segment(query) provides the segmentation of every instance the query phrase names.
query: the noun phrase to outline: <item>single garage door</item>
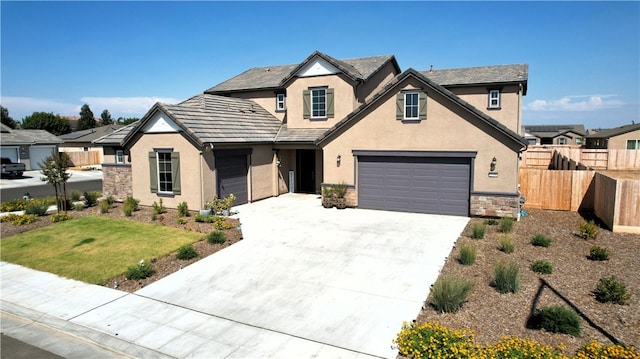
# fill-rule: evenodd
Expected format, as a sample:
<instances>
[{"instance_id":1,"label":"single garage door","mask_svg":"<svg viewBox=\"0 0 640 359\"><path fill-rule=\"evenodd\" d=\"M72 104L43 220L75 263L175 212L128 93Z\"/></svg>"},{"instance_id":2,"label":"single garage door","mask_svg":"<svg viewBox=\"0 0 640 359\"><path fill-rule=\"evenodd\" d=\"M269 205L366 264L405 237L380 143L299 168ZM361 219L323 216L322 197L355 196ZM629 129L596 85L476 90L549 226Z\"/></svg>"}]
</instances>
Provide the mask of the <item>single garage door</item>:
<instances>
[{"instance_id":1,"label":"single garage door","mask_svg":"<svg viewBox=\"0 0 640 359\"><path fill-rule=\"evenodd\" d=\"M18 163L18 148L16 147L2 147L0 150L0 157L10 158L13 163Z\"/></svg>"},{"instance_id":2,"label":"single garage door","mask_svg":"<svg viewBox=\"0 0 640 359\"><path fill-rule=\"evenodd\" d=\"M55 150L55 146L31 146L29 151L30 155L30 170L39 170L41 169L38 164L43 162L47 157L51 156L54 150Z\"/></svg>"},{"instance_id":3,"label":"single garage door","mask_svg":"<svg viewBox=\"0 0 640 359\"><path fill-rule=\"evenodd\" d=\"M248 202L247 178L247 155L235 155L233 156L216 156L216 162L217 178L218 182L217 187L219 197L225 197L233 193L236 197L235 205L243 204Z\"/></svg>"},{"instance_id":4,"label":"single garage door","mask_svg":"<svg viewBox=\"0 0 640 359\"><path fill-rule=\"evenodd\" d=\"M363 208L424 213L469 216L470 179L470 167L471 160L467 158L431 157L413 157L359 156L358 161L358 207Z\"/></svg>"}]
</instances>

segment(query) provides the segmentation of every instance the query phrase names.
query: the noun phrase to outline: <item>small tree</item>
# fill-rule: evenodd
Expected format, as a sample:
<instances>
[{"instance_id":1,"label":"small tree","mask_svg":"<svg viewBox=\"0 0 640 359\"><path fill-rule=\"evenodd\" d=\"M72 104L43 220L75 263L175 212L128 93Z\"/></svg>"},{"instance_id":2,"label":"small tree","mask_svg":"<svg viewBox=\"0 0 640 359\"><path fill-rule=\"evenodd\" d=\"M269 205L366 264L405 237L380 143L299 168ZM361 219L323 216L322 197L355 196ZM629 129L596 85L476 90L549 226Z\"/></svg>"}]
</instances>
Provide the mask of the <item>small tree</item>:
<instances>
[{"instance_id":1,"label":"small tree","mask_svg":"<svg viewBox=\"0 0 640 359\"><path fill-rule=\"evenodd\" d=\"M0 111L1 123L11 128L11 129L15 129L17 125L16 121L11 117L9 116L9 112L7 108L0 106Z\"/></svg>"},{"instance_id":2,"label":"small tree","mask_svg":"<svg viewBox=\"0 0 640 359\"><path fill-rule=\"evenodd\" d=\"M45 130L57 136L72 132L69 120L58 115L54 115L53 113L37 112L33 112L33 114L23 118L22 127L24 129L38 129Z\"/></svg>"},{"instance_id":3,"label":"small tree","mask_svg":"<svg viewBox=\"0 0 640 359\"><path fill-rule=\"evenodd\" d=\"M80 118L78 124L77 131L79 131L93 128L97 126L93 113L90 108L88 104L84 104L81 109L80 114Z\"/></svg>"},{"instance_id":4,"label":"small tree","mask_svg":"<svg viewBox=\"0 0 640 359\"><path fill-rule=\"evenodd\" d=\"M69 157L66 153L62 152L63 153L52 153L52 155L48 157L41 163L39 163L43 176L41 180L53 185L55 192L58 214L61 210L65 212L67 211L67 200L66 183L72 175L66 171L71 165L71 161ZM62 194L62 200L60 197Z\"/></svg>"},{"instance_id":5,"label":"small tree","mask_svg":"<svg viewBox=\"0 0 640 359\"><path fill-rule=\"evenodd\" d=\"M134 117L128 118L122 117L118 117L118 118L116 121L117 124L122 125L128 125L137 121L139 121L139 118Z\"/></svg>"},{"instance_id":6,"label":"small tree","mask_svg":"<svg viewBox=\"0 0 640 359\"><path fill-rule=\"evenodd\" d=\"M111 116L110 112L106 109L101 113L101 126L110 125L114 123L113 119Z\"/></svg>"}]
</instances>

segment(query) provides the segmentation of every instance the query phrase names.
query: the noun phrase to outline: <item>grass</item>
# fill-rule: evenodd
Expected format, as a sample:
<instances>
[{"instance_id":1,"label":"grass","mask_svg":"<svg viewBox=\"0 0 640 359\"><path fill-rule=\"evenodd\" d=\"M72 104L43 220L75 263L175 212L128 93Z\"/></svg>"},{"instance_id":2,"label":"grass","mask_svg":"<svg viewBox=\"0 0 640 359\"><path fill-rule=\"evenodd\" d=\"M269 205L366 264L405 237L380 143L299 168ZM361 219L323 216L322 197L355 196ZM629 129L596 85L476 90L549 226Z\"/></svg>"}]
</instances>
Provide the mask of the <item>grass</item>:
<instances>
[{"instance_id":1,"label":"grass","mask_svg":"<svg viewBox=\"0 0 640 359\"><path fill-rule=\"evenodd\" d=\"M95 216L85 216L78 218L2 239L1 244L1 260L17 264L34 269L53 273L66 277L94 284L102 284L108 280L125 272L129 266L136 265L142 258L146 261L167 255L183 245L193 243L202 238L202 234L163 226Z\"/></svg>"}]
</instances>

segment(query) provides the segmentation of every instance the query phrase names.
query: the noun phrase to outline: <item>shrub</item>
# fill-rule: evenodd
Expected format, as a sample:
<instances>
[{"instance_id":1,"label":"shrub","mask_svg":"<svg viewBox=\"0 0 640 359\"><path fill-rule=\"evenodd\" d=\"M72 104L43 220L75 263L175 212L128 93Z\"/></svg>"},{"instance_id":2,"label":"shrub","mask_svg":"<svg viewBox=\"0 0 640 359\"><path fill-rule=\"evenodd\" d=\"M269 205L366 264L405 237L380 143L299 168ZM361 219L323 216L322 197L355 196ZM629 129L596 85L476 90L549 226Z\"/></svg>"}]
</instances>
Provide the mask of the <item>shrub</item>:
<instances>
[{"instance_id":1,"label":"shrub","mask_svg":"<svg viewBox=\"0 0 640 359\"><path fill-rule=\"evenodd\" d=\"M582 330L580 317L573 311L561 306L549 306L537 311L534 315L533 322L535 328L542 329L549 332L556 333L568 334L576 337L580 335Z\"/></svg>"},{"instance_id":2,"label":"shrub","mask_svg":"<svg viewBox=\"0 0 640 359\"><path fill-rule=\"evenodd\" d=\"M24 225L36 222L38 220L38 216L35 215L25 214L22 215L13 213L0 217L0 222L9 222L12 224L17 226Z\"/></svg>"},{"instance_id":3,"label":"shrub","mask_svg":"<svg viewBox=\"0 0 640 359\"><path fill-rule=\"evenodd\" d=\"M123 212L126 217L131 217L134 210L134 206L130 203L126 203L126 201L123 205Z\"/></svg>"},{"instance_id":4,"label":"shrub","mask_svg":"<svg viewBox=\"0 0 640 359\"><path fill-rule=\"evenodd\" d=\"M514 293L518 291L520 285L519 270L518 264L515 262L506 263L502 262L498 262L494 268L494 279L492 283L497 290L501 293L507 293L511 292Z\"/></svg>"},{"instance_id":5,"label":"shrub","mask_svg":"<svg viewBox=\"0 0 640 359\"><path fill-rule=\"evenodd\" d=\"M70 197L72 201L77 202L81 200L82 193L80 191L76 190L72 190L70 193Z\"/></svg>"},{"instance_id":6,"label":"shrub","mask_svg":"<svg viewBox=\"0 0 640 359\"><path fill-rule=\"evenodd\" d=\"M111 207L108 200L103 200L100 204L100 209L102 214L108 213Z\"/></svg>"},{"instance_id":7,"label":"shrub","mask_svg":"<svg viewBox=\"0 0 640 359\"><path fill-rule=\"evenodd\" d=\"M495 219L491 218L492 219L486 219L484 222L484 224L489 225L493 225L491 226L499 224L499 221Z\"/></svg>"},{"instance_id":8,"label":"shrub","mask_svg":"<svg viewBox=\"0 0 640 359\"><path fill-rule=\"evenodd\" d=\"M475 223L472 227L472 239L480 239L484 238L486 230L486 225L485 225L481 223Z\"/></svg>"},{"instance_id":9,"label":"shrub","mask_svg":"<svg viewBox=\"0 0 640 359\"><path fill-rule=\"evenodd\" d=\"M513 253L515 248L515 244L511 236L508 235L504 235L500 237L500 243L499 250L505 253Z\"/></svg>"},{"instance_id":10,"label":"shrub","mask_svg":"<svg viewBox=\"0 0 640 359\"><path fill-rule=\"evenodd\" d=\"M410 324L404 323L401 330L393 342L398 348L400 354L411 358L468 358L472 356L475 351L474 342L474 336L472 332L464 330L455 330L449 329L437 323L428 322L422 324L412 323Z\"/></svg>"},{"instance_id":11,"label":"shrub","mask_svg":"<svg viewBox=\"0 0 640 359\"><path fill-rule=\"evenodd\" d=\"M109 196L105 198L105 201L109 204L107 205L111 206L116 202L115 198L111 195L109 195Z\"/></svg>"},{"instance_id":12,"label":"shrub","mask_svg":"<svg viewBox=\"0 0 640 359\"><path fill-rule=\"evenodd\" d=\"M57 213L51 216L51 222L55 223L72 219L73 217L72 215L65 212L60 212L62 213Z\"/></svg>"},{"instance_id":13,"label":"shrub","mask_svg":"<svg viewBox=\"0 0 640 359\"><path fill-rule=\"evenodd\" d=\"M151 263L146 262L142 259L137 265L131 266L127 268L126 274L126 278L132 280L138 280L147 278L153 275L155 271L152 267Z\"/></svg>"},{"instance_id":14,"label":"shrub","mask_svg":"<svg viewBox=\"0 0 640 359\"><path fill-rule=\"evenodd\" d=\"M39 216L45 216L49 206L46 204L35 202L32 203L28 204L25 210L25 214L29 214Z\"/></svg>"},{"instance_id":15,"label":"shrub","mask_svg":"<svg viewBox=\"0 0 640 359\"><path fill-rule=\"evenodd\" d=\"M499 224L499 228L500 232L505 233L510 233L512 232L515 220L513 218L509 217L502 217L500 220Z\"/></svg>"},{"instance_id":16,"label":"shrub","mask_svg":"<svg viewBox=\"0 0 640 359\"><path fill-rule=\"evenodd\" d=\"M154 211L156 210L152 211L151 215L151 219L152 221L156 221L158 218L158 214Z\"/></svg>"},{"instance_id":17,"label":"shrub","mask_svg":"<svg viewBox=\"0 0 640 359\"><path fill-rule=\"evenodd\" d=\"M463 243L460 245L459 256L459 260L461 264L466 265L471 265L475 263L477 250L475 245L471 243Z\"/></svg>"},{"instance_id":18,"label":"shrub","mask_svg":"<svg viewBox=\"0 0 640 359\"><path fill-rule=\"evenodd\" d=\"M183 201L184 202L179 203L177 207L179 217L185 217L189 216L189 212L187 203Z\"/></svg>"},{"instance_id":19,"label":"shrub","mask_svg":"<svg viewBox=\"0 0 640 359\"><path fill-rule=\"evenodd\" d=\"M590 254L587 257L588 259L596 261L603 261L608 260L610 256L610 251L606 248L597 246L593 246L590 250Z\"/></svg>"},{"instance_id":20,"label":"shrub","mask_svg":"<svg viewBox=\"0 0 640 359\"><path fill-rule=\"evenodd\" d=\"M576 352L575 358L580 359L591 359L602 358L617 359L636 358L640 357L640 353L634 346L612 345L603 346L595 340L592 340Z\"/></svg>"},{"instance_id":21,"label":"shrub","mask_svg":"<svg viewBox=\"0 0 640 359\"><path fill-rule=\"evenodd\" d=\"M27 205L30 201L25 199L14 199L3 202L0 206L0 211L5 212L7 212L22 211L26 209Z\"/></svg>"},{"instance_id":22,"label":"shrub","mask_svg":"<svg viewBox=\"0 0 640 359\"><path fill-rule=\"evenodd\" d=\"M579 231L580 237L581 237L588 240L589 239L595 239L597 236L599 232L599 228L592 219L589 221L583 221L583 222L579 224Z\"/></svg>"},{"instance_id":23,"label":"shrub","mask_svg":"<svg viewBox=\"0 0 640 359\"><path fill-rule=\"evenodd\" d=\"M542 274L551 274L553 271L553 267L551 262L544 260L535 260L531 265L531 270L537 273Z\"/></svg>"},{"instance_id":24,"label":"shrub","mask_svg":"<svg viewBox=\"0 0 640 359\"><path fill-rule=\"evenodd\" d=\"M493 345L486 345L477 357L482 358L507 359L517 358L536 359L540 358L551 359L567 359L566 355L562 355L562 351L560 350L533 340L516 337L505 336Z\"/></svg>"},{"instance_id":25,"label":"shrub","mask_svg":"<svg viewBox=\"0 0 640 359\"><path fill-rule=\"evenodd\" d=\"M183 225L187 223L188 221L184 218L180 217L182 218L178 218L177 221L178 224Z\"/></svg>"},{"instance_id":26,"label":"shrub","mask_svg":"<svg viewBox=\"0 0 640 359\"><path fill-rule=\"evenodd\" d=\"M132 211L138 211L139 209L139 203L140 201L136 199L131 196L127 196L124 202L125 207L127 205L129 205L132 209Z\"/></svg>"},{"instance_id":27,"label":"shrub","mask_svg":"<svg viewBox=\"0 0 640 359\"><path fill-rule=\"evenodd\" d=\"M198 253L196 249L191 245L184 245L179 248L179 249L176 255L176 258L180 260L188 260L194 258L198 256Z\"/></svg>"},{"instance_id":28,"label":"shrub","mask_svg":"<svg viewBox=\"0 0 640 359\"><path fill-rule=\"evenodd\" d=\"M85 205L88 207L92 207L98 204L98 199L101 195L101 193L96 191L92 191L90 192L84 192L84 197Z\"/></svg>"},{"instance_id":29,"label":"shrub","mask_svg":"<svg viewBox=\"0 0 640 359\"><path fill-rule=\"evenodd\" d=\"M233 228L233 224L232 224L226 220L228 219L224 217L214 217L214 228L218 230L225 230Z\"/></svg>"},{"instance_id":30,"label":"shrub","mask_svg":"<svg viewBox=\"0 0 640 359\"><path fill-rule=\"evenodd\" d=\"M622 305L627 303L631 296L628 292L626 286L623 282L617 280L615 276L605 277L601 278L598 284L594 293L597 300L603 303L611 302L616 304L620 304Z\"/></svg>"},{"instance_id":31,"label":"shrub","mask_svg":"<svg viewBox=\"0 0 640 359\"><path fill-rule=\"evenodd\" d=\"M165 208L163 204L162 198L160 198L158 203L154 201L152 205L153 211L154 213L158 214L162 214L167 212L166 206Z\"/></svg>"},{"instance_id":32,"label":"shrub","mask_svg":"<svg viewBox=\"0 0 640 359\"><path fill-rule=\"evenodd\" d=\"M74 205L74 209L77 211L82 211L84 208L85 207L83 202L75 202Z\"/></svg>"},{"instance_id":33,"label":"shrub","mask_svg":"<svg viewBox=\"0 0 640 359\"><path fill-rule=\"evenodd\" d=\"M549 247L552 241L553 240L540 234L537 234L532 238L531 243L532 245L537 246L545 247Z\"/></svg>"},{"instance_id":34,"label":"shrub","mask_svg":"<svg viewBox=\"0 0 640 359\"><path fill-rule=\"evenodd\" d=\"M210 232L207 236L207 241L211 244L223 244L226 240L226 234L223 232L219 230L214 230L216 231Z\"/></svg>"},{"instance_id":35,"label":"shrub","mask_svg":"<svg viewBox=\"0 0 640 359\"><path fill-rule=\"evenodd\" d=\"M194 218L195 222L206 223L213 223L214 219L214 216L212 215L202 215L199 213L194 216Z\"/></svg>"},{"instance_id":36,"label":"shrub","mask_svg":"<svg viewBox=\"0 0 640 359\"><path fill-rule=\"evenodd\" d=\"M473 289L474 284L472 280L454 277L445 275L438 278L432 287L429 299L429 303L439 312L455 313L460 309Z\"/></svg>"}]
</instances>

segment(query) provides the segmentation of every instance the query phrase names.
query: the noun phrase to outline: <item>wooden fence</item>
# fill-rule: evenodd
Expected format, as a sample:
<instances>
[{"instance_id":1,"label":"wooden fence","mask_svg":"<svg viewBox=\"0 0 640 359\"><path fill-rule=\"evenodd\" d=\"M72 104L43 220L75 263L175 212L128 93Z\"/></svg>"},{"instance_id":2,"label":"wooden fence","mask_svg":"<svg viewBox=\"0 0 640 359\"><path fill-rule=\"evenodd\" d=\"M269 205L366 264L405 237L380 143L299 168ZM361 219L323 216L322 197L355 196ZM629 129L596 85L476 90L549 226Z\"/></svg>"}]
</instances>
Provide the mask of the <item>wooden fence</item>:
<instances>
[{"instance_id":1,"label":"wooden fence","mask_svg":"<svg viewBox=\"0 0 640 359\"><path fill-rule=\"evenodd\" d=\"M529 168L521 168L519 173L520 189L521 193L525 196L526 200L524 208L532 208L556 210L568 210L572 211L585 210L592 210L594 207L594 187L593 180L595 173L594 171L559 171L543 169Z\"/></svg>"},{"instance_id":2,"label":"wooden fence","mask_svg":"<svg viewBox=\"0 0 640 359\"><path fill-rule=\"evenodd\" d=\"M640 179L624 179L611 177L606 174L601 173L597 173L594 180L595 193L594 204L594 213L614 232L640 233Z\"/></svg>"},{"instance_id":3,"label":"wooden fence","mask_svg":"<svg viewBox=\"0 0 640 359\"><path fill-rule=\"evenodd\" d=\"M558 167L557 156L564 156L570 161L574 161L577 166L582 165L587 168L613 170L619 170L640 169L640 151L636 150L593 149L587 149L564 146L530 146L522 155L521 167L530 168L554 168L558 169L563 167Z\"/></svg>"},{"instance_id":4,"label":"wooden fence","mask_svg":"<svg viewBox=\"0 0 640 359\"><path fill-rule=\"evenodd\" d=\"M74 166L78 167L80 166L84 166L97 165L101 164L101 153L98 151L74 151L72 152L65 152L69 157Z\"/></svg>"}]
</instances>

